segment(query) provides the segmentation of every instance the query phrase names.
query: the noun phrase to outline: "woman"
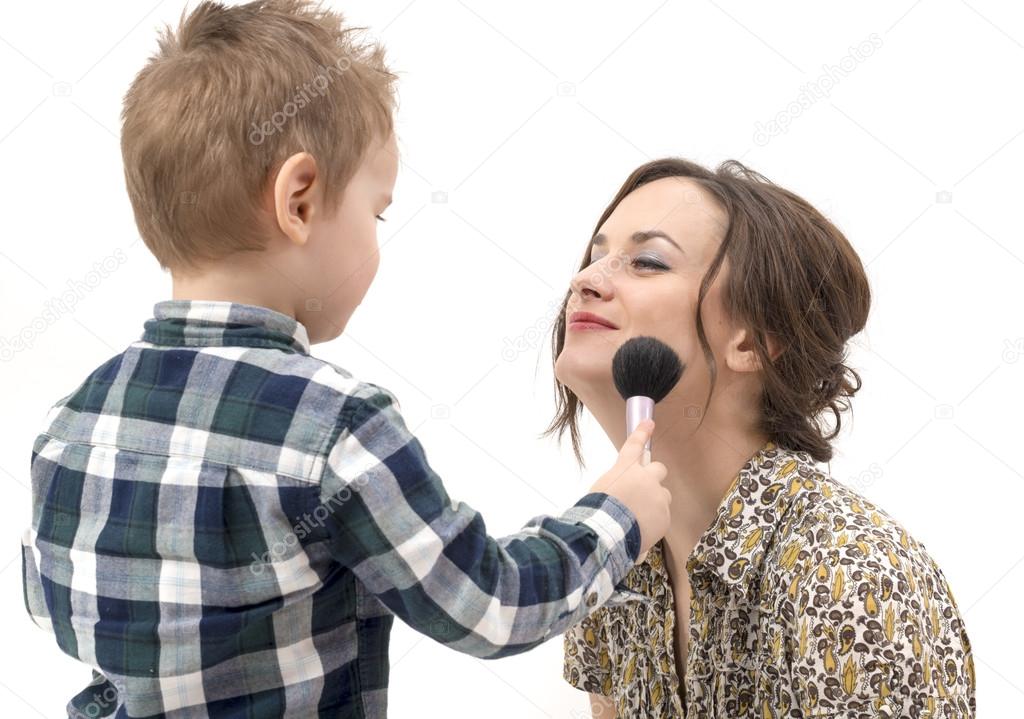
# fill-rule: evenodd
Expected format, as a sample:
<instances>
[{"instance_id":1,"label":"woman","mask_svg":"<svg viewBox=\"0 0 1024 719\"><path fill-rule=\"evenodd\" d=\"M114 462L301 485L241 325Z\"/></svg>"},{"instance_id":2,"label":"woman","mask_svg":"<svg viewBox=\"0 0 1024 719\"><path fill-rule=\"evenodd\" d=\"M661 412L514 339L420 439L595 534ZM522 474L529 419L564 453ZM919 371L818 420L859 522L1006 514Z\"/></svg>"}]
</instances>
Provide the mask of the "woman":
<instances>
[{"instance_id":1,"label":"woman","mask_svg":"<svg viewBox=\"0 0 1024 719\"><path fill-rule=\"evenodd\" d=\"M617 447L625 440L624 403L613 387L610 368L614 352L627 337L656 336L676 350L687 367L678 385L657 408L653 456L667 466L673 516L669 533L624 580L612 600L564 635L566 681L590 694L595 717L676 717L974 717L975 679L970 643L951 590L925 548L886 512L836 481L815 464L829 461L843 411L861 384L858 374L844 364L846 342L866 324L871 295L862 264L846 238L806 201L732 160L713 171L684 160L663 158L633 171L600 219L554 329L553 348L559 412L547 432L569 433L579 460L578 418L585 405ZM836 420L826 435L821 417L830 412Z\"/></svg>"}]
</instances>

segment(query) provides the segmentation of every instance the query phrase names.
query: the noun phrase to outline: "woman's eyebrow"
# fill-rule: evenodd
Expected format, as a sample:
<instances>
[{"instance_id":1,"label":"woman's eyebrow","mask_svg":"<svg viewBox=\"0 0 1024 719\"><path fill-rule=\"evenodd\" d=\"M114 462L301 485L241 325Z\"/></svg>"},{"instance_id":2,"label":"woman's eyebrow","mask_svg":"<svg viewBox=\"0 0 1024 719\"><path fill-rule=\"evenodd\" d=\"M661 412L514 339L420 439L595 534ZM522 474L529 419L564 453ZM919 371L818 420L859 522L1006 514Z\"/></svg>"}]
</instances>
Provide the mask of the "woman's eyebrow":
<instances>
[{"instance_id":1,"label":"woman's eyebrow","mask_svg":"<svg viewBox=\"0 0 1024 719\"><path fill-rule=\"evenodd\" d=\"M654 238L662 238L669 242L681 252L684 250L666 233L657 229L638 231L632 234L630 239L636 244L642 243ZM603 246L607 243L607 239L605 235L599 233L592 238L591 242L592 246Z\"/></svg>"}]
</instances>

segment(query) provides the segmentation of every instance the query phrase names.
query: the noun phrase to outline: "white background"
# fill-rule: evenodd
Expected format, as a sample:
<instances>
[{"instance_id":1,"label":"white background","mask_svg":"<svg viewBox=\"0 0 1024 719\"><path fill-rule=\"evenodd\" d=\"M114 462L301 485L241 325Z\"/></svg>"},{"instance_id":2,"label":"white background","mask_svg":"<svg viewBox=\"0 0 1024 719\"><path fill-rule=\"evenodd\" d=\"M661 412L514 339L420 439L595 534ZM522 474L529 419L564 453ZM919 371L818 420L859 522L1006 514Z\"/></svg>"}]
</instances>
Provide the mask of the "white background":
<instances>
[{"instance_id":1,"label":"white background","mask_svg":"<svg viewBox=\"0 0 1024 719\"><path fill-rule=\"evenodd\" d=\"M935 0L839 4L686 1L489 3L351 1L340 8L387 44L392 64L402 75L397 126L403 158L394 204L381 228L382 262L377 280L344 336L313 352L393 390L452 495L482 511L494 536L511 533L535 515L571 506L615 455L595 423L585 422L587 470L577 469L568 446L537 438L553 408L547 329L598 215L630 170L648 159L677 154L710 165L735 157L817 205L848 236L866 265L874 293L869 327L851 345L850 362L865 378L830 465L832 475L883 507L924 543L950 580L975 648L980 716L1006 716L1024 700L1021 619L1024 481L1019 415L1024 379L1024 242L1019 215L1024 140L1024 13L1016 2ZM123 182L118 136L121 95L156 46L156 27L178 21L180 1L157 3L4 3L0 12L0 157L4 226L0 251L1 342L27 332L32 346L1 362L3 410L0 455L0 595L4 648L0 666L0 716L54 718L91 676L29 622L22 600L18 537L30 519L30 447L48 408L95 367L139 336L155 302L170 297L170 281L138 240ZM561 680L561 639L554 639L531 653L493 663L458 655L396 623L391 651L391 716L583 717L587 698ZM116 266L69 311L39 330L44 307L105 260ZM839 80L806 108L792 103L831 72ZM755 130L781 115L790 121L787 131L764 139ZM881 45L867 58L843 61L875 32ZM501 355L507 341L522 337L531 348L509 361Z\"/></svg>"}]
</instances>

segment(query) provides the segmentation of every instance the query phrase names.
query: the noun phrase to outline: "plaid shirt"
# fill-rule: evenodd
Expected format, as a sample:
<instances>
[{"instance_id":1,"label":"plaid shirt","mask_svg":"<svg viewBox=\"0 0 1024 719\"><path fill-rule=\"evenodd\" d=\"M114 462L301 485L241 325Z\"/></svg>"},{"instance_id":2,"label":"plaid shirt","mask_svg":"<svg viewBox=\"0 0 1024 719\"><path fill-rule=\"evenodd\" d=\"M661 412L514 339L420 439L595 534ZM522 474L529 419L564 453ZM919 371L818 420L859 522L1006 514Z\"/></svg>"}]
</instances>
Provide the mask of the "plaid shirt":
<instances>
[{"instance_id":1,"label":"plaid shirt","mask_svg":"<svg viewBox=\"0 0 1024 719\"><path fill-rule=\"evenodd\" d=\"M611 599L639 555L640 527L625 505L605 493L588 493L560 516L535 516L518 533L499 539L488 536L483 517L467 504L450 499L416 438L407 430L393 394L309 354L309 338L301 322L268 308L220 301L171 300L157 303L140 339L101 365L51 409L31 451L33 520L22 541L25 602L34 623L50 631L63 651L92 667L93 682L67 704L70 717L156 718L385 717L387 704L389 634L395 616L446 646L484 659L525 652L563 631Z\"/></svg>"}]
</instances>

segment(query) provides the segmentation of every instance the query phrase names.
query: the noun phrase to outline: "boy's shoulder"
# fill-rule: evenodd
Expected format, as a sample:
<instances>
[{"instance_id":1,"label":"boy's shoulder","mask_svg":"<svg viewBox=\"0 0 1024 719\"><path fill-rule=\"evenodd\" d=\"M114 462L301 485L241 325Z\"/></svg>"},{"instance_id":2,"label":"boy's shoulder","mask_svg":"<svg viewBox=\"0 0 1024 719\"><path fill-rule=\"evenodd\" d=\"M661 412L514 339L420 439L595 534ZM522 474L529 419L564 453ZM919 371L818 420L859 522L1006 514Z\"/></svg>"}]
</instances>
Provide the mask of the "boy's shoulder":
<instances>
[{"instance_id":1,"label":"boy's shoulder","mask_svg":"<svg viewBox=\"0 0 1024 719\"><path fill-rule=\"evenodd\" d=\"M322 359L306 356L305 360L314 362L320 365L313 375L313 380L322 383L335 393L342 403L338 411L338 420L341 421L358 413L393 406L396 410L400 410L400 404L395 394L388 389L378 384L357 378L349 371L341 366Z\"/></svg>"},{"instance_id":2,"label":"boy's shoulder","mask_svg":"<svg viewBox=\"0 0 1024 719\"><path fill-rule=\"evenodd\" d=\"M158 347L139 341L101 363L74 388L49 407L40 436L63 443L100 445L152 454L187 456L229 464L243 464L268 471L281 462L277 454L304 458L299 467L318 467L355 416L390 405L399 408L396 396L383 386L360 379L340 365L306 354L249 347Z\"/></svg>"}]
</instances>

